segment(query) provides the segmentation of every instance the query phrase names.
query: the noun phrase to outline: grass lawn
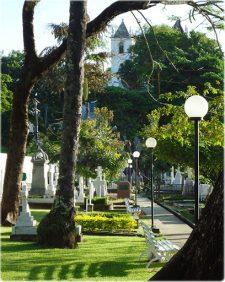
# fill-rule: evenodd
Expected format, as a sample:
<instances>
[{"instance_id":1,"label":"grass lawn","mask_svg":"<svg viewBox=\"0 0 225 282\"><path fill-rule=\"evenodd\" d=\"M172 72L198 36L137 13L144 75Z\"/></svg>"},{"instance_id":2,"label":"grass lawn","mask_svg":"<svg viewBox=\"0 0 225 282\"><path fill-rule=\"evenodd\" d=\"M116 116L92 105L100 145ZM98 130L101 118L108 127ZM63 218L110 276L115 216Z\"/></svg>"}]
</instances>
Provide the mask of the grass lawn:
<instances>
[{"instance_id":1,"label":"grass lawn","mask_svg":"<svg viewBox=\"0 0 225 282\"><path fill-rule=\"evenodd\" d=\"M156 263L148 269L145 268L147 262L144 256L139 262L139 255L145 248L145 243L144 238L136 237L114 236L91 236L85 235L82 241L77 249L56 249L42 248L35 243L29 242L15 242L9 240L11 228L1 227L2 243L2 280L69 280L92 281L146 281L158 271L164 265L161 263ZM48 211L40 210L31 211L37 221Z\"/></svg>"}]
</instances>

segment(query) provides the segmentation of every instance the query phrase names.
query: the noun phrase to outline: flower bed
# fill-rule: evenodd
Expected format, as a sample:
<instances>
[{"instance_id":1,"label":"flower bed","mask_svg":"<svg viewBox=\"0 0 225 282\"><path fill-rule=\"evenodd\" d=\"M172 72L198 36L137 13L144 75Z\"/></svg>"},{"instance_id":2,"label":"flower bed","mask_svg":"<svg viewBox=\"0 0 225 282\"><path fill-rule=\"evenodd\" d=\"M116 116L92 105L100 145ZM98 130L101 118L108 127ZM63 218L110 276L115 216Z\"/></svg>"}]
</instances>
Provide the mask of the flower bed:
<instances>
[{"instance_id":1,"label":"flower bed","mask_svg":"<svg viewBox=\"0 0 225 282\"><path fill-rule=\"evenodd\" d=\"M82 226L82 230L85 232L108 231L131 231L135 229L137 229L137 224L135 220L131 216L127 214L109 213L92 213L90 214L80 214L76 215L75 219L75 223Z\"/></svg>"}]
</instances>

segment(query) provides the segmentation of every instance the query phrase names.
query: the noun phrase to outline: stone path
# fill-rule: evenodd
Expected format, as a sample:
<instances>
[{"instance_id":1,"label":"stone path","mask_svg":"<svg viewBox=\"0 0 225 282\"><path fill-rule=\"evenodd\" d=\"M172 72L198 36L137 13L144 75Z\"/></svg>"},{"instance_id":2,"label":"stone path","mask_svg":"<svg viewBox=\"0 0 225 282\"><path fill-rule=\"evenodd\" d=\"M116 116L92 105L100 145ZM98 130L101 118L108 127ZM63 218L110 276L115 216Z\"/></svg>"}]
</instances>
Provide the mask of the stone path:
<instances>
[{"instance_id":1,"label":"stone path","mask_svg":"<svg viewBox=\"0 0 225 282\"><path fill-rule=\"evenodd\" d=\"M154 204L154 225L159 228L161 233L168 239L177 245L181 247L183 246L192 231L192 228L168 211L155 203ZM149 199L145 197L138 195L137 200L137 204L141 206L142 210L144 211L146 215L149 215L149 224L151 224L151 203Z\"/></svg>"}]
</instances>

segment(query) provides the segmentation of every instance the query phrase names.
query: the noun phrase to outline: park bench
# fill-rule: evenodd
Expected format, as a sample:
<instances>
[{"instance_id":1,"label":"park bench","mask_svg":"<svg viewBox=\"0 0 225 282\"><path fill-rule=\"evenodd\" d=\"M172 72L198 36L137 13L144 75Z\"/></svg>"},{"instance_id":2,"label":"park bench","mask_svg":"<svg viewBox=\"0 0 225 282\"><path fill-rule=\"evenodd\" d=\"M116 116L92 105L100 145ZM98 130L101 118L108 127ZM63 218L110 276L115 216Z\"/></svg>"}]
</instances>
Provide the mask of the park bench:
<instances>
[{"instance_id":1,"label":"park bench","mask_svg":"<svg viewBox=\"0 0 225 282\"><path fill-rule=\"evenodd\" d=\"M129 200L127 199L125 199L125 203L127 212L132 214L137 213L141 211L141 207L139 206L134 206L129 204Z\"/></svg>"},{"instance_id":2,"label":"park bench","mask_svg":"<svg viewBox=\"0 0 225 282\"><path fill-rule=\"evenodd\" d=\"M146 266L147 269L153 261L168 261L180 248L176 245L174 244L170 241L165 239L161 239L157 240L154 234L148 225L141 221L140 224L144 230L144 234L146 242L147 248L144 252L142 252L139 258L140 259L143 254L147 253L149 261L147 265Z\"/></svg>"}]
</instances>

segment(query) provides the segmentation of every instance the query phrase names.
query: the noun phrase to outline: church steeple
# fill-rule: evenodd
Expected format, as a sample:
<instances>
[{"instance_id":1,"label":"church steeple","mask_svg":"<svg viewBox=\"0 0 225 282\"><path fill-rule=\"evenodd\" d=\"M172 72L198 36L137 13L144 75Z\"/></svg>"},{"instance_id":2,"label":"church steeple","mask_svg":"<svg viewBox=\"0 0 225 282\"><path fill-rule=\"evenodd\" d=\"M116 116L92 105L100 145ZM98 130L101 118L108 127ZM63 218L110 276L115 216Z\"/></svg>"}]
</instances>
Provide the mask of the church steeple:
<instances>
[{"instance_id":1,"label":"church steeple","mask_svg":"<svg viewBox=\"0 0 225 282\"><path fill-rule=\"evenodd\" d=\"M133 43L133 39L131 35L129 33L123 20L122 21L120 25L114 35L112 35L111 40L111 71L113 75L111 80L108 85L114 86L118 86L122 87L122 84L118 76L118 71L120 67L121 64L128 60L130 56L129 49L130 47Z\"/></svg>"},{"instance_id":2,"label":"church steeple","mask_svg":"<svg viewBox=\"0 0 225 282\"><path fill-rule=\"evenodd\" d=\"M117 30L113 36L113 38L129 38L131 37L125 25L123 19L120 25Z\"/></svg>"}]
</instances>

